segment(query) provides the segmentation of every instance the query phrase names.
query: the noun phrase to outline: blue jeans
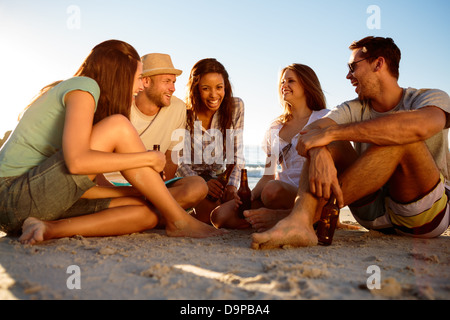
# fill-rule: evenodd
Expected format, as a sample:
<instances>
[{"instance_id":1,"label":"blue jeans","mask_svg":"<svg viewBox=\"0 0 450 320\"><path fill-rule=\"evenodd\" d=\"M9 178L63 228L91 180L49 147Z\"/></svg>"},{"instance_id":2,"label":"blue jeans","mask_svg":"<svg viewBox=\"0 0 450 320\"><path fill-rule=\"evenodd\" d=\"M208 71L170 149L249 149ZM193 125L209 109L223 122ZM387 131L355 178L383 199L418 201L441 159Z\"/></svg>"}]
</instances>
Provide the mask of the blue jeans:
<instances>
[{"instance_id":1,"label":"blue jeans","mask_svg":"<svg viewBox=\"0 0 450 320\"><path fill-rule=\"evenodd\" d=\"M49 158L41 164L22 175L17 177L0 177L0 230L10 234L19 234L24 220L29 217L35 217L41 220L49 221L78 216L92 213L104 210L109 207L111 199L81 199L81 196L89 189L96 185L88 176L82 175L74 175L69 173L66 167L62 151L60 151Z\"/></svg>"}]
</instances>

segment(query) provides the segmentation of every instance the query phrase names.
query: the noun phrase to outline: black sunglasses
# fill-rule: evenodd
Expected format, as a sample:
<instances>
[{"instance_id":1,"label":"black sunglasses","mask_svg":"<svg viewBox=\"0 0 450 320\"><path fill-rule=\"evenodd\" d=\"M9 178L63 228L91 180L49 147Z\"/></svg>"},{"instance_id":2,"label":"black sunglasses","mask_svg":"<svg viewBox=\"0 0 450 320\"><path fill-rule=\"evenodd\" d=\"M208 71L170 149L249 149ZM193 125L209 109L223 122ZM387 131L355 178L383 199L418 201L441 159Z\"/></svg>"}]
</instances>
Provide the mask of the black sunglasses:
<instances>
[{"instance_id":1,"label":"black sunglasses","mask_svg":"<svg viewBox=\"0 0 450 320\"><path fill-rule=\"evenodd\" d=\"M349 71L352 73L354 73L355 69L355 65L360 62L361 62L370 58L371 57L367 57L367 58L362 59L355 62L349 63L348 64Z\"/></svg>"}]
</instances>

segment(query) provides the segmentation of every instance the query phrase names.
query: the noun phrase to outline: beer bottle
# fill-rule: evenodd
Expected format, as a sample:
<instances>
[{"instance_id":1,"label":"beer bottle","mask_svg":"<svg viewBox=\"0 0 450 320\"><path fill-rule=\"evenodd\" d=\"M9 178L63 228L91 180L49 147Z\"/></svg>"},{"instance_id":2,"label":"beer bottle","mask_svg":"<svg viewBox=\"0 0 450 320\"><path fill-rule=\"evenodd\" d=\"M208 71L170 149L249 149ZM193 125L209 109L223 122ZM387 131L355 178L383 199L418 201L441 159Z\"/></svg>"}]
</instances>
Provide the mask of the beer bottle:
<instances>
[{"instance_id":1,"label":"beer bottle","mask_svg":"<svg viewBox=\"0 0 450 320\"><path fill-rule=\"evenodd\" d=\"M339 208L336 202L336 199L334 195L332 195L327 204L323 208L320 219L318 222L316 233L317 235L319 244L326 246L331 245L337 223L339 216Z\"/></svg>"},{"instance_id":2,"label":"beer bottle","mask_svg":"<svg viewBox=\"0 0 450 320\"><path fill-rule=\"evenodd\" d=\"M217 176L217 179L223 187L224 188L226 187L229 181L230 176L235 166L235 164L230 164L226 166L226 170ZM215 202L219 199L208 194L207 197L207 199L213 202Z\"/></svg>"},{"instance_id":3,"label":"beer bottle","mask_svg":"<svg viewBox=\"0 0 450 320\"><path fill-rule=\"evenodd\" d=\"M153 146L153 150L156 151L160 151L160 145L158 144L154 144ZM164 180L164 172L162 172L164 171L160 172L160 175L163 180Z\"/></svg>"},{"instance_id":4,"label":"beer bottle","mask_svg":"<svg viewBox=\"0 0 450 320\"><path fill-rule=\"evenodd\" d=\"M247 210L251 209L251 191L248 185L247 169L242 169L241 172L241 176L240 187L238 191L238 195L242 203L239 207L238 210L238 217L242 219L246 218L243 214L244 211Z\"/></svg>"}]
</instances>

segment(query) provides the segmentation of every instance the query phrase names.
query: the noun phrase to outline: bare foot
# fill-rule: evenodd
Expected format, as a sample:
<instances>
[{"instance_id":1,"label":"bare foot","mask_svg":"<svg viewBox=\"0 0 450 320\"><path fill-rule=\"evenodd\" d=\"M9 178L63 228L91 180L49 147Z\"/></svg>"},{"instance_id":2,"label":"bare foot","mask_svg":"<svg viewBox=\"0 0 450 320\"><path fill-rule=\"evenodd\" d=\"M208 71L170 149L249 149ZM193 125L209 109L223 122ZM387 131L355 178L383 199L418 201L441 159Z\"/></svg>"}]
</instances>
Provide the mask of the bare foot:
<instances>
[{"instance_id":1,"label":"bare foot","mask_svg":"<svg viewBox=\"0 0 450 320\"><path fill-rule=\"evenodd\" d=\"M168 236L173 237L184 237L199 238L203 238L222 235L228 232L224 230L219 230L212 226L206 224L186 214L182 219L166 224L166 232Z\"/></svg>"},{"instance_id":2,"label":"bare foot","mask_svg":"<svg viewBox=\"0 0 450 320\"><path fill-rule=\"evenodd\" d=\"M242 229L249 228L250 224L244 219L239 218L237 210L235 207L235 201L233 200L225 203L217 207L211 212L210 217L210 221L213 226L218 229L222 228L233 229Z\"/></svg>"},{"instance_id":3,"label":"bare foot","mask_svg":"<svg viewBox=\"0 0 450 320\"><path fill-rule=\"evenodd\" d=\"M272 229L262 233L256 233L252 235L252 242L251 247L254 249L267 249L280 248L285 246L300 247L312 246L317 245L318 239L312 226L298 218L297 216L290 215L284 219L279 221Z\"/></svg>"},{"instance_id":4,"label":"bare foot","mask_svg":"<svg viewBox=\"0 0 450 320\"><path fill-rule=\"evenodd\" d=\"M271 209L262 207L262 208L252 210L248 210L244 212L244 217L245 215L247 221L252 225L252 228L259 232L265 231L271 228L278 222L284 218L287 217L291 210L283 210Z\"/></svg>"},{"instance_id":5,"label":"bare foot","mask_svg":"<svg viewBox=\"0 0 450 320\"><path fill-rule=\"evenodd\" d=\"M45 240L44 235L47 227L45 222L33 217L28 217L24 222L22 226L22 234L19 238L19 241L23 244L34 244Z\"/></svg>"}]
</instances>

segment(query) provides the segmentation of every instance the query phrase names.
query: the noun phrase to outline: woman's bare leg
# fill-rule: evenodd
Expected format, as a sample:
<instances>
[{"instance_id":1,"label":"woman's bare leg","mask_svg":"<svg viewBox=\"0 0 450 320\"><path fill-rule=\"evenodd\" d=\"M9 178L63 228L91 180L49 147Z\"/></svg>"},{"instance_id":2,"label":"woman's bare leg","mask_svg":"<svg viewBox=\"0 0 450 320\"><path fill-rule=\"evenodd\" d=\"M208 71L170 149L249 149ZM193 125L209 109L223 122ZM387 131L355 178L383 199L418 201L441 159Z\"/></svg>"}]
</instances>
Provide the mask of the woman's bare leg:
<instances>
[{"instance_id":1,"label":"woman's bare leg","mask_svg":"<svg viewBox=\"0 0 450 320\"><path fill-rule=\"evenodd\" d=\"M211 223L217 228L236 228L240 229L249 227L250 225L255 229L260 231L265 230L271 227L277 222L285 217L290 210L285 213L280 215L277 213L286 211L282 209L292 209L297 190L294 186L275 180L270 180L262 186L261 198L256 200L252 201L252 209L244 212L245 219L239 219L235 201L232 200L221 205L214 209L211 213Z\"/></svg>"},{"instance_id":2,"label":"woman's bare leg","mask_svg":"<svg viewBox=\"0 0 450 320\"><path fill-rule=\"evenodd\" d=\"M166 225L166 231L169 236L208 237L224 233L201 222L187 214L183 208L178 204L167 189L158 172L148 167L125 170L121 174L137 189L145 196L148 201L154 205L164 218ZM146 149L133 126L128 120L121 116L117 117L113 116L103 120L95 126L92 135L91 145L92 149L101 151L123 153L145 152Z\"/></svg>"},{"instance_id":3,"label":"woman's bare leg","mask_svg":"<svg viewBox=\"0 0 450 320\"><path fill-rule=\"evenodd\" d=\"M296 186L277 180L272 180L266 183L261 193L261 200L264 207L271 209L291 209L294 204L298 189Z\"/></svg>"},{"instance_id":4,"label":"woman's bare leg","mask_svg":"<svg viewBox=\"0 0 450 320\"><path fill-rule=\"evenodd\" d=\"M19 238L26 243L33 243L52 238L77 234L89 236L117 235L140 231L155 227L158 221L156 214L145 205L131 206L116 206L100 212L75 218L49 222L42 222L34 218L30 218L23 224L23 235ZM122 172L125 177L162 214L166 223L166 232L170 236L208 237L224 233L197 220L186 213L170 194L159 175L156 171L149 167L126 170ZM131 123L124 116L111 116L101 121L93 127L91 139L91 148L98 151L124 153L146 152L145 147ZM93 180L95 175L89 176Z\"/></svg>"},{"instance_id":5,"label":"woman's bare leg","mask_svg":"<svg viewBox=\"0 0 450 320\"><path fill-rule=\"evenodd\" d=\"M198 176L191 176L178 180L169 186L169 191L174 198L180 205L182 208L187 209L192 208L198 205L206 196L208 192L208 187L204 179Z\"/></svg>"},{"instance_id":6,"label":"woman's bare leg","mask_svg":"<svg viewBox=\"0 0 450 320\"><path fill-rule=\"evenodd\" d=\"M22 243L33 244L45 240L80 235L88 237L93 236L108 236L128 234L154 228L158 222L158 216L154 210L146 204L143 199L130 197L111 199L110 208L97 213L81 216L53 221L42 221L36 218L32 217L26 219L22 227L22 234L19 239Z\"/></svg>"}]
</instances>

